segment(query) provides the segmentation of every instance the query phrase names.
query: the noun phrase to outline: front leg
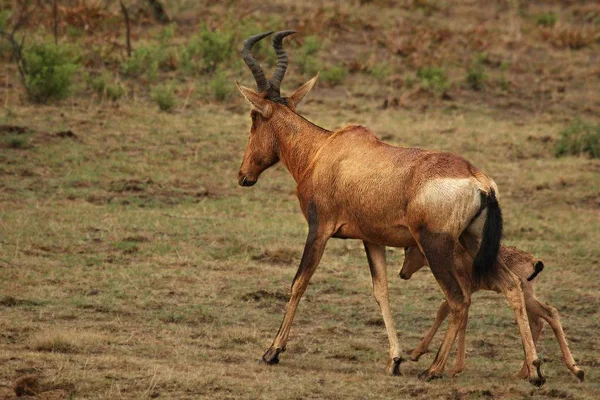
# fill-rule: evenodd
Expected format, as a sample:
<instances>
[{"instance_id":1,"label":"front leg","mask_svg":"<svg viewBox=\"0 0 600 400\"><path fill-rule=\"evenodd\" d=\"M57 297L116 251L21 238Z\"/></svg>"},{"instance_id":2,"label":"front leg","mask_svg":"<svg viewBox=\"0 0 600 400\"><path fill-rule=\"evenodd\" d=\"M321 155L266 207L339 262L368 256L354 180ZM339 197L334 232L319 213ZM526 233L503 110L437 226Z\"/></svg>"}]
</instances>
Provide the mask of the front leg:
<instances>
[{"instance_id":1,"label":"front leg","mask_svg":"<svg viewBox=\"0 0 600 400\"><path fill-rule=\"evenodd\" d=\"M449 305L447 300L444 300L440 306L437 312L435 321L416 348L413 351L410 356L411 361L418 361L420 357L424 354L428 353L429 345L441 325L448 315L450 311Z\"/></svg>"},{"instance_id":2,"label":"front leg","mask_svg":"<svg viewBox=\"0 0 600 400\"><path fill-rule=\"evenodd\" d=\"M389 302L389 294L387 278L387 270L385 252L385 246L364 242L364 245L371 273L373 286L373 293L376 301L380 307L389 340L389 357L386 369L387 375L400 375L400 364L402 360L400 356L400 350L396 328L395 328Z\"/></svg>"},{"instance_id":3,"label":"front leg","mask_svg":"<svg viewBox=\"0 0 600 400\"><path fill-rule=\"evenodd\" d=\"M309 282L321 259L327 242L332 234L332 230L328 230L325 225L316 220L316 212L312 213L309 212L308 220L309 224L309 231L299 268L292 282L290 299L286 307L282 323L276 336L272 344L262 357L263 361L268 364L277 364L279 361L279 354L285 350L289 334L296 310L301 298L305 291Z\"/></svg>"}]
</instances>

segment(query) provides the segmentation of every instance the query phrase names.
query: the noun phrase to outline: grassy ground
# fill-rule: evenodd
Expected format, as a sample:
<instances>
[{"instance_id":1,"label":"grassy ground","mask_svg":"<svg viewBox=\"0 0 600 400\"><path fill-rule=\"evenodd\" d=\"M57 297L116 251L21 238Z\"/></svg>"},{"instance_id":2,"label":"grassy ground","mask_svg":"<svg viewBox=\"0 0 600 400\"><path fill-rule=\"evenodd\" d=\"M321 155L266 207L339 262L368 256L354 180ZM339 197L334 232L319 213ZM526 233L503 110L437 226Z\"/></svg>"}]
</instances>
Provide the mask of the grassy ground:
<instances>
[{"instance_id":1,"label":"grassy ground","mask_svg":"<svg viewBox=\"0 0 600 400\"><path fill-rule=\"evenodd\" d=\"M372 296L366 260L360 242L332 240L301 304L287 350L278 366L268 367L257 362L276 334L307 231L295 198L293 180L281 165L267 171L253 189L237 187L236 176L249 130L248 108L237 95L220 104L197 90L191 96L185 89L196 82L199 88L211 77L176 77L179 103L172 113L159 112L143 82L126 80L128 94L116 104L81 91L59 103L35 106L27 102L9 63L3 77L12 84L1 87L4 105L0 129L0 398L12 398L14 382L36 376L39 383L29 385L38 398L390 398L498 399L529 398L597 399L600 395L598 321L600 269L600 161L581 157L554 157L559 132L576 114L593 120L600 105L594 89L598 43L575 50L538 39L535 16L550 9L566 20L579 15L554 3L543 10L531 7L509 20L521 23L522 42L481 45L490 52L528 60L511 72L511 90L501 92L501 71L493 69L483 91L470 90L461 82L465 66L448 60L451 84L447 95L405 85L405 74L414 75L420 61L391 55L387 41L378 49L374 64L386 61L391 71L383 79L372 73L355 71L345 51L332 51L334 64L344 65L351 72L340 87L321 81L299 111L309 119L331 130L355 121L369 126L385 141L399 145L427 147L461 154L496 179L505 217L505 243L521 247L541 258L547 267L538 280L538 295L558 309L576 359L587 374L582 385L566 370L550 328L546 327L539 348L548 383L539 390L516 378L523 355L517 327L502 297L492 293L478 293L473 301L467 340L467 369L458 377L423 383L415 377L432 362L433 355L425 355L418 363L404 362L401 377L383 376L388 344L378 307ZM474 3L463 7L434 9L416 1L411 7L375 2L364 5L361 13L339 6L324 9L325 17L311 19L316 26L287 17L307 11L282 1L267 12L324 38L331 49L368 17L376 31L399 36L397 18L447 29L455 41L471 37L463 31L483 26L482 39L491 31L512 35L501 9L495 21L479 20L490 12ZM411 351L430 324L443 296L428 270L423 269L406 283L396 276L402 260L400 251L389 249L392 306L403 349ZM173 16L179 21L174 43L181 43L203 10L180 1ZM563 72L541 70L540 81L525 82L536 74L535 57L521 52L534 44L546 50L538 63L556 60L566 66ZM292 67L283 87L288 92L311 76ZM364 43L344 43L344 49L369 53L369 39ZM411 53L432 58L439 43ZM348 16L349 28L335 28L335 15ZM237 79L249 85L250 73L239 68ZM451 56L468 64L471 53ZM161 72L160 80L171 79L174 72ZM388 6L388 19L375 11ZM222 13L216 4L206 15ZM416 37L425 31L413 30L406 37ZM252 9L251 3L239 7L240 12Z\"/></svg>"}]
</instances>

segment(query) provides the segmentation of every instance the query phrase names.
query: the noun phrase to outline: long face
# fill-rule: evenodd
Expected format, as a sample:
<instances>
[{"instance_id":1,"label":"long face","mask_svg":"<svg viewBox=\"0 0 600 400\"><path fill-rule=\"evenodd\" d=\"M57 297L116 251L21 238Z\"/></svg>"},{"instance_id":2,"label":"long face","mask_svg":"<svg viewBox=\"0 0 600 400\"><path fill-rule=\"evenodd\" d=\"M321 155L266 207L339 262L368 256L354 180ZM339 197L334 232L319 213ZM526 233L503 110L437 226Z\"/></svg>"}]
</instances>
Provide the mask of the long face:
<instances>
[{"instance_id":1,"label":"long face","mask_svg":"<svg viewBox=\"0 0 600 400\"><path fill-rule=\"evenodd\" d=\"M296 32L289 30L277 32L273 37L273 47L277 56L277 67L271 78L267 79L262 69L251 54L252 46L273 32L267 32L252 36L245 40L242 50L242 58L252 73L257 85L257 92L236 83L239 91L252 106L251 116L252 124L249 135L249 139L238 175L238 183L242 186L254 186L262 172L279 161L279 156L275 132L280 132L285 129L285 114L280 107L288 107L292 112L316 82L317 76L307 82L288 98L282 98L280 92L280 85L287 69L288 59L282 44L283 38Z\"/></svg>"},{"instance_id":2,"label":"long face","mask_svg":"<svg viewBox=\"0 0 600 400\"><path fill-rule=\"evenodd\" d=\"M269 121L256 110L252 110L250 114L252 122L248 142L240 169L238 175L238 183L242 186L253 186L257 181L261 173L265 170L278 162L279 160L274 132L269 127Z\"/></svg>"},{"instance_id":3,"label":"long face","mask_svg":"<svg viewBox=\"0 0 600 400\"><path fill-rule=\"evenodd\" d=\"M402 279L407 280L411 278L414 273L426 265L426 260L425 258L417 246L412 246L404 249L405 251L405 256L402 268L399 274Z\"/></svg>"}]
</instances>

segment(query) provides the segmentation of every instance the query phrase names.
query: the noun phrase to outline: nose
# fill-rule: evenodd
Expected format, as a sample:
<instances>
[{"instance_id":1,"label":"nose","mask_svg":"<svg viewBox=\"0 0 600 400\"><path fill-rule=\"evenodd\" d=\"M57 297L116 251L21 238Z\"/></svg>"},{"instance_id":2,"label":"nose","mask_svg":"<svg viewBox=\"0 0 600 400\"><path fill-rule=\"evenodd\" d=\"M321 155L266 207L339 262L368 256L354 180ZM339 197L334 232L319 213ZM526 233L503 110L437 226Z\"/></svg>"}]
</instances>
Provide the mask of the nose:
<instances>
[{"instance_id":1,"label":"nose","mask_svg":"<svg viewBox=\"0 0 600 400\"><path fill-rule=\"evenodd\" d=\"M253 186L256 182L256 180L252 180L248 179L247 175L240 175L238 182L240 186L248 187Z\"/></svg>"},{"instance_id":2,"label":"nose","mask_svg":"<svg viewBox=\"0 0 600 400\"><path fill-rule=\"evenodd\" d=\"M411 276L408 274L402 271L399 274L400 278L404 280L409 280Z\"/></svg>"}]
</instances>

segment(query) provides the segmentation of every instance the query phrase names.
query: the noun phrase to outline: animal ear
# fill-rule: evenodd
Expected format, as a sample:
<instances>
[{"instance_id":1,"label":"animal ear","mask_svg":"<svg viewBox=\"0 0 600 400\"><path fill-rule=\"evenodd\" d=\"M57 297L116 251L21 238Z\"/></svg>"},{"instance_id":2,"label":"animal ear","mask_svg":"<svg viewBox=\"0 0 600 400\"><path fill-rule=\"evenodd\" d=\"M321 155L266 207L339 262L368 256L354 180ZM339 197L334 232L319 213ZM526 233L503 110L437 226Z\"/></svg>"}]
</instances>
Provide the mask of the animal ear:
<instances>
[{"instance_id":1,"label":"animal ear","mask_svg":"<svg viewBox=\"0 0 600 400\"><path fill-rule=\"evenodd\" d=\"M298 105L313 87L316 82L318 78L318 73L316 76L307 82L294 92L288 99L294 106L294 107Z\"/></svg>"},{"instance_id":2,"label":"animal ear","mask_svg":"<svg viewBox=\"0 0 600 400\"><path fill-rule=\"evenodd\" d=\"M272 107L268 100L263 97L259 94L248 88L241 85L236 81L236 85L238 89L248 102L252 105L253 109L257 110L263 117L268 118L271 116L272 111Z\"/></svg>"}]
</instances>

